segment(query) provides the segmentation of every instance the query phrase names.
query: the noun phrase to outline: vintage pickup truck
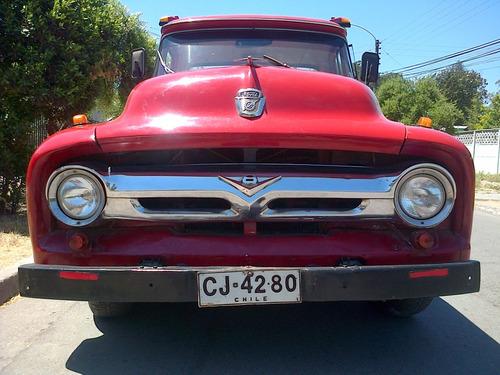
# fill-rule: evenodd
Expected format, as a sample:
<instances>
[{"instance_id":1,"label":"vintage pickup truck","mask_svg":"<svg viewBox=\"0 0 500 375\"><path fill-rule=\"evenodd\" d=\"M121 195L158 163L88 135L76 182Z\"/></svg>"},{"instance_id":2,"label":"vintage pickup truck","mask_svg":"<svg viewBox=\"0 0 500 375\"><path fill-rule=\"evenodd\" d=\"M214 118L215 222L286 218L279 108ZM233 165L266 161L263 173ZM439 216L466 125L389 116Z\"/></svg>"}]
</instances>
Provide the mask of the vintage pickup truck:
<instances>
[{"instance_id":1,"label":"vintage pickup truck","mask_svg":"<svg viewBox=\"0 0 500 375\"><path fill-rule=\"evenodd\" d=\"M27 202L35 262L18 269L22 296L88 301L95 316L112 316L125 313L134 302L197 302L200 307L331 301L373 301L394 316L408 316L424 310L435 296L469 293L479 291L480 263L469 259L474 196L474 168L469 152L459 141L440 131L388 121L382 114L372 91L364 82L375 80L378 68L377 56L368 54L361 63L361 82L356 78L346 39L347 19L321 20L271 16L213 16L183 19L168 17L161 19L162 33L153 77L136 85L120 118L101 124L81 124L55 134L41 145L33 155L27 175ZM133 51L133 75L143 77L144 68L143 50Z\"/></svg>"}]
</instances>

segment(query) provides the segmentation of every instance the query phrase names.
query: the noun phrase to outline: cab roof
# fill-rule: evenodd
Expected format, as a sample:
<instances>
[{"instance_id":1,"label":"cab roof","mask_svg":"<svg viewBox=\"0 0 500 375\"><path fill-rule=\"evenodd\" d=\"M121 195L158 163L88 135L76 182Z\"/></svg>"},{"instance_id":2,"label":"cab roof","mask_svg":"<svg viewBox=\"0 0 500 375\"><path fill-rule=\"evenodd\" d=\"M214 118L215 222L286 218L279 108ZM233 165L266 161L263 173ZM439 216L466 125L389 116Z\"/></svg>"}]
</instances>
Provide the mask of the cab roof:
<instances>
[{"instance_id":1,"label":"cab roof","mask_svg":"<svg viewBox=\"0 0 500 375\"><path fill-rule=\"evenodd\" d=\"M162 35L176 31L181 31L201 29L234 28L271 28L297 30L324 32L340 35L345 38L347 33L344 26L348 27L348 23L342 22L348 20L340 18L333 18L330 20L324 20L308 18L268 15L220 15L218 16L204 16L185 18L180 18L176 16L169 16L160 18L160 26L162 26Z\"/></svg>"}]
</instances>

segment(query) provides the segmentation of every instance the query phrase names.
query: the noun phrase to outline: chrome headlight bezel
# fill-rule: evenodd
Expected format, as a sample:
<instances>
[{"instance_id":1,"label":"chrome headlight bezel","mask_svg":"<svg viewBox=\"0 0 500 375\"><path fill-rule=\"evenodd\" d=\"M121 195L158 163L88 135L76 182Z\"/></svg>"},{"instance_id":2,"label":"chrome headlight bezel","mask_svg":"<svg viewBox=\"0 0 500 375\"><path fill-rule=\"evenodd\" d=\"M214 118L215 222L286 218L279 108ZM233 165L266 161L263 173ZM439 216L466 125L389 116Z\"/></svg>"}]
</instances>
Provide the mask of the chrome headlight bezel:
<instances>
[{"instance_id":1,"label":"chrome headlight bezel","mask_svg":"<svg viewBox=\"0 0 500 375\"><path fill-rule=\"evenodd\" d=\"M453 208L456 197L456 186L453 178L447 170L435 164L420 164L406 170L398 181L395 191L394 201L397 214L406 222L412 226L421 227L433 227L443 222L449 215ZM434 185L434 190L439 190L442 195L440 202L436 205L437 209L431 213L420 215L410 212L405 206L402 201L405 188L412 182L419 178L421 178Z\"/></svg>"},{"instance_id":2,"label":"chrome headlight bezel","mask_svg":"<svg viewBox=\"0 0 500 375\"><path fill-rule=\"evenodd\" d=\"M79 167L68 166L55 171L48 180L46 191L46 196L51 210L55 217L62 222L69 225L78 227L87 225L93 222L100 216L106 201L106 196L101 179L91 170L83 167ZM80 179L91 186L93 203L90 212L85 212L80 215L71 212L67 205L63 203L62 191L62 187L72 179Z\"/></svg>"}]
</instances>

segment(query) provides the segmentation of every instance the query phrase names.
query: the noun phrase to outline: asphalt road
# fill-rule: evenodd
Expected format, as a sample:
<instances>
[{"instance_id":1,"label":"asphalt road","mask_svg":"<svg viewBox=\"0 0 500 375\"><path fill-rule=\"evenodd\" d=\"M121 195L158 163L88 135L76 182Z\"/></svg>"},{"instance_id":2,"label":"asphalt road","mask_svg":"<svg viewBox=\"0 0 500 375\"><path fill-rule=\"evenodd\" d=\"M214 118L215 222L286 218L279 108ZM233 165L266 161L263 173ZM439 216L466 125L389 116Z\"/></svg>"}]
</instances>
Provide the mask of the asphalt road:
<instances>
[{"instance_id":1,"label":"asphalt road","mask_svg":"<svg viewBox=\"0 0 500 375\"><path fill-rule=\"evenodd\" d=\"M390 319L378 314L367 303L334 303L279 306L200 309L193 305L139 304L129 316L111 321L93 318L86 303L78 302L38 300L22 298L0 309L0 374L221 374L469 374L500 374L500 279L498 272L500 265L500 217L476 211L474 221L473 258L482 262L482 289L478 294L438 298L422 313L410 319Z\"/></svg>"}]
</instances>

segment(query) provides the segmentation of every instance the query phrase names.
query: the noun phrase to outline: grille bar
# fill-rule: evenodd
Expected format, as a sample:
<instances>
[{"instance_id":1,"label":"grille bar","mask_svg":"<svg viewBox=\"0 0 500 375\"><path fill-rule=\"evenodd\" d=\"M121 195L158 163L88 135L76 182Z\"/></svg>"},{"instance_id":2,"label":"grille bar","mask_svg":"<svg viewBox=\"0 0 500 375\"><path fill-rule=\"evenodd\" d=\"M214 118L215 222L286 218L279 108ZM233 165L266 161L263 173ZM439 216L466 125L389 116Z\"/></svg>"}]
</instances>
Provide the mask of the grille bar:
<instances>
[{"instance_id":1,"label":"grille bar","mask_svg":"<svg viewBox=\"0 0 500 375\"><path fill-rule=\"evenodd\" d=\"M157 221L238 221L251 220L258 221L287 220L318 220L355 217L366 218L387 218L395 215L393 200L394 193L393 187L399 176L364 178L316 177L307 176L303 177L270 176L262 177L262 184L257 177L254 185L245 186L241 183L247 176L224 178L217 176L183 176L171 175L155 176L133 175L117 175L101 176L106 189L107 202L103 212L103 218Z\"/></svg>"}]
</instances>

